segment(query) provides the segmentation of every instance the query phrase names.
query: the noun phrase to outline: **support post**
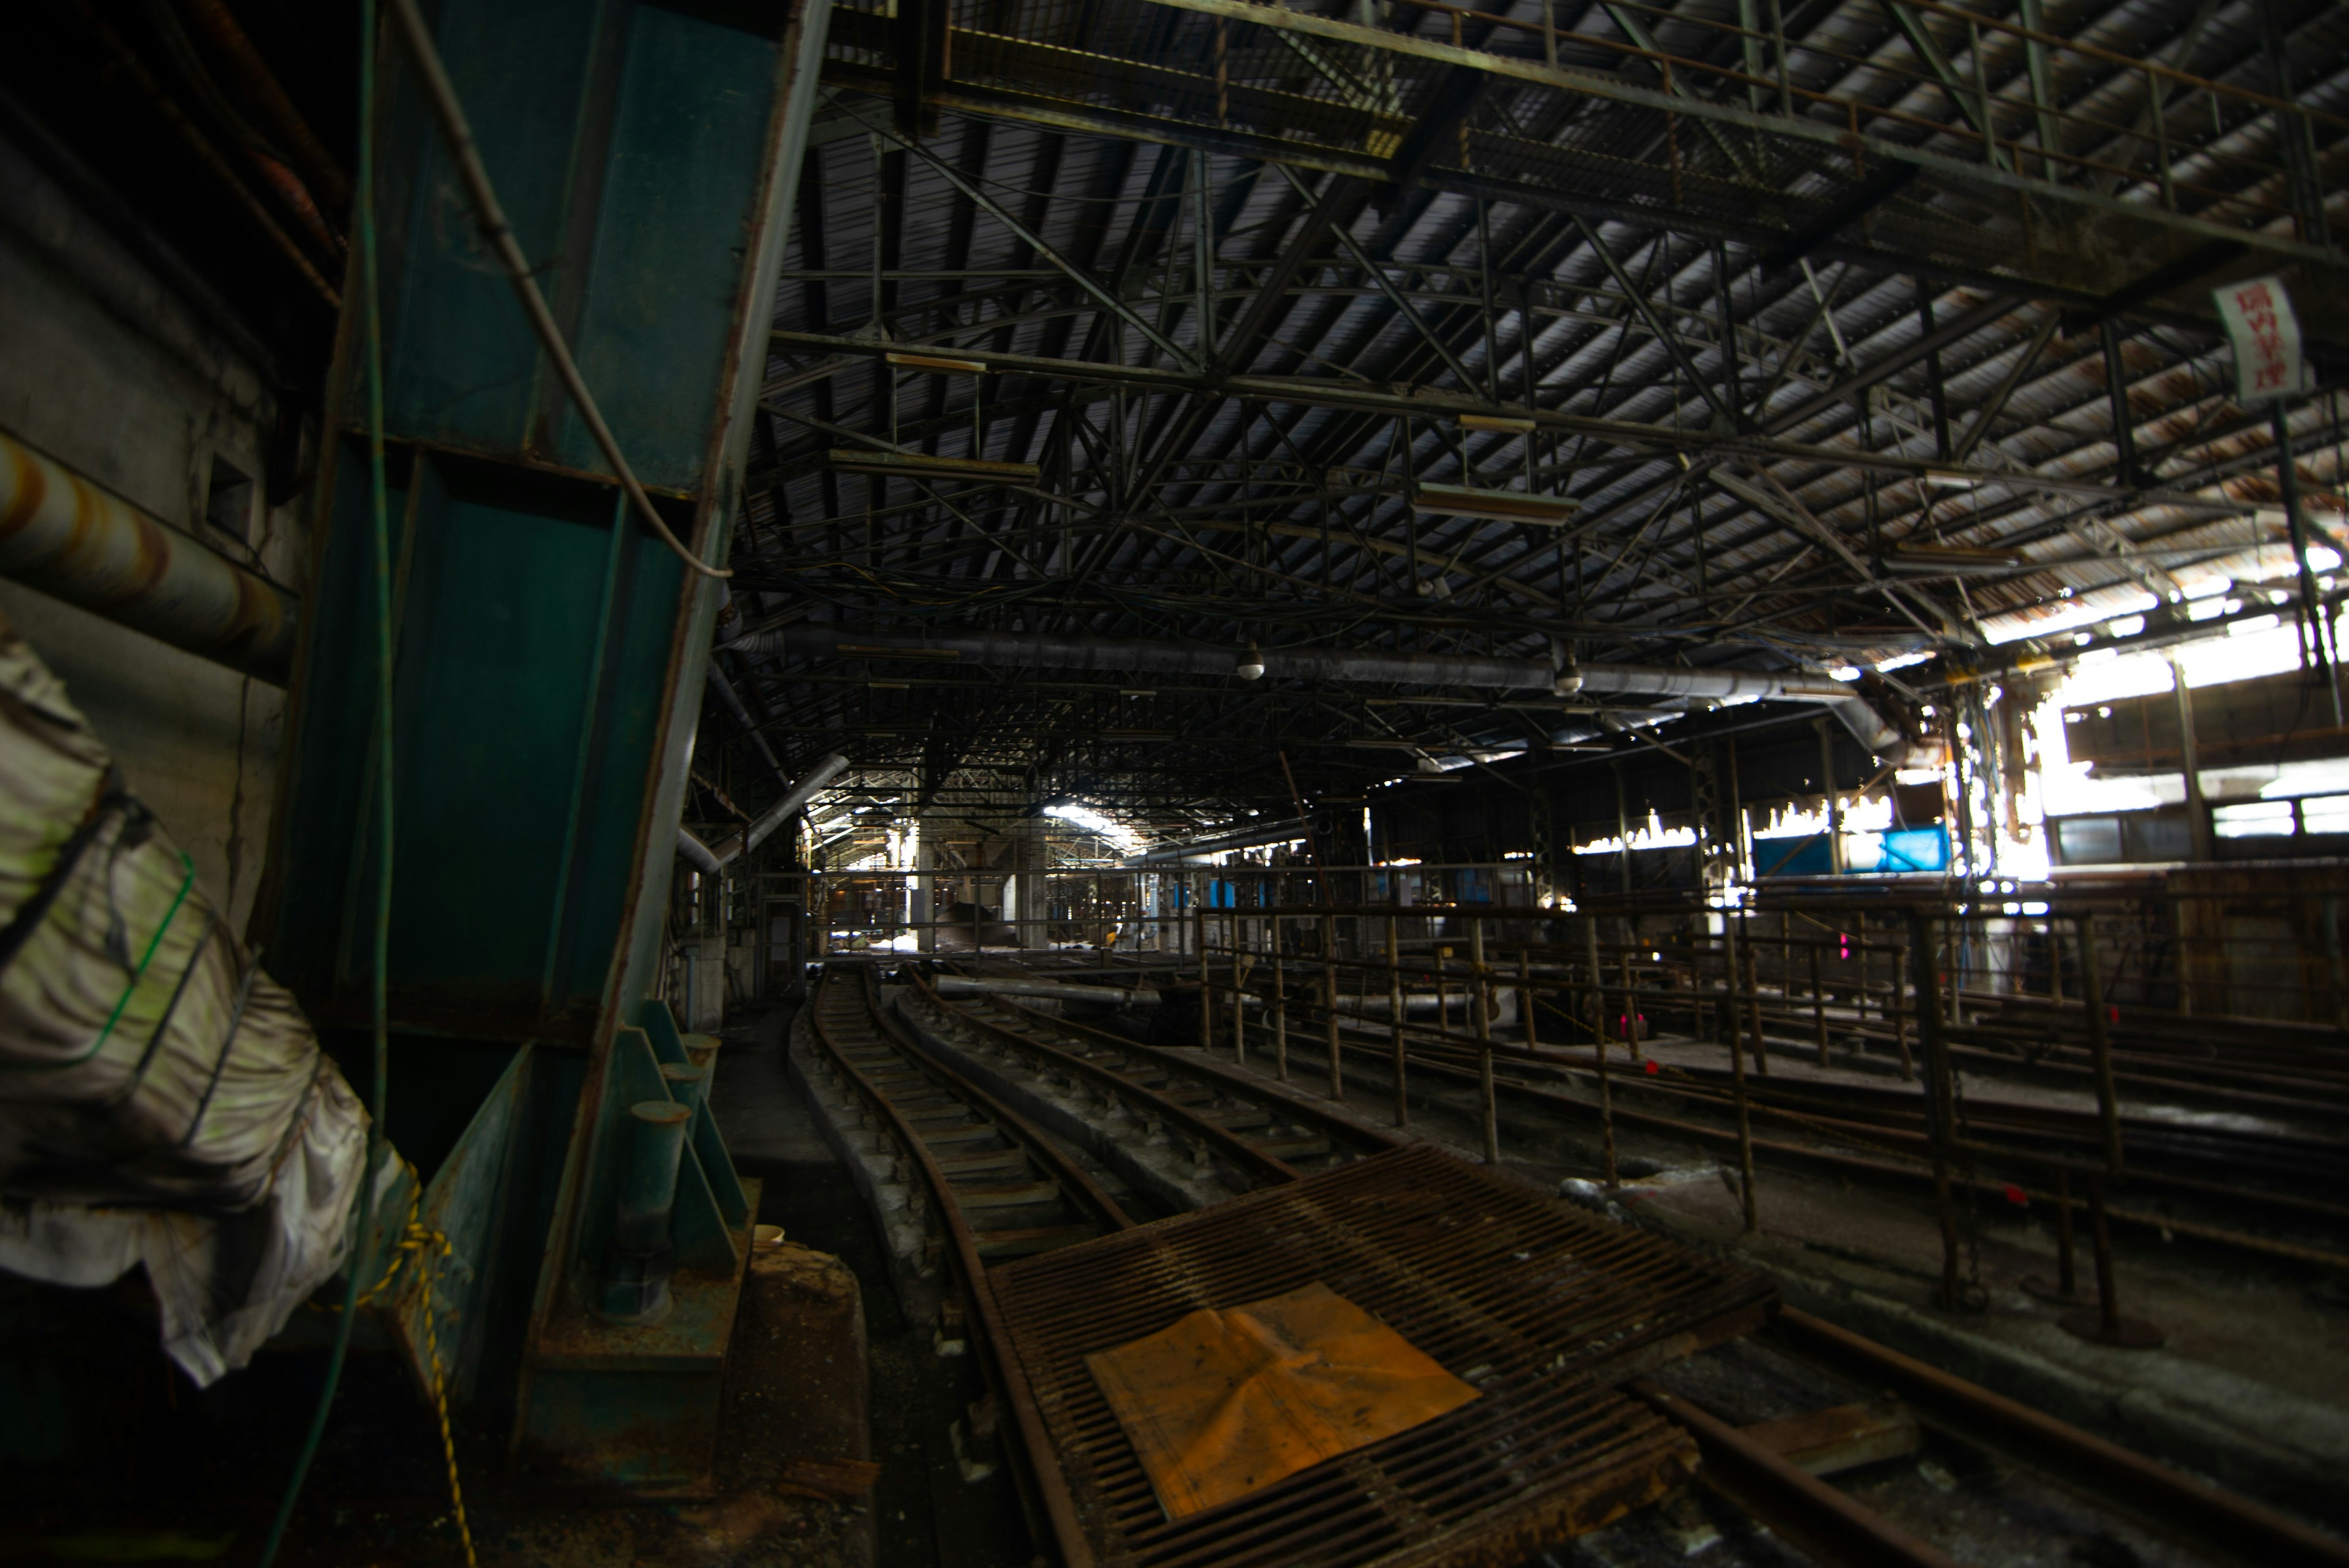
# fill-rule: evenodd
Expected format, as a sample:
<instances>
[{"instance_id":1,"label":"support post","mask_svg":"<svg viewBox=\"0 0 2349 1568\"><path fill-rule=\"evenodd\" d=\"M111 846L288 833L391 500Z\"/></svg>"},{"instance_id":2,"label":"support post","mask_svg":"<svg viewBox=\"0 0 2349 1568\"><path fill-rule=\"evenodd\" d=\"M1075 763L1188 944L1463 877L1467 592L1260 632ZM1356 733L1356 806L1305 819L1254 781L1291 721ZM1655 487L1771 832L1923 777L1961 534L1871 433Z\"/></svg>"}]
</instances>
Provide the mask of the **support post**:
<instances>
[{"instance_id":1,"label":"support post","mask_svg":"<svg viewBox=\"0 0 2349 1568\"><path fill-rule=\"evenodd\" d=\"M1210 1048L1212 1035L1213 993L1207 938L1206 905L1203 897L1195 910L1194 924L1199 992L1197 1043L1203 1053Z\"/></svg>"},{"instance_id":2,"label":"support post","mask_svg":"<svg viewBox=\"0 0 2349 1568\"><path fill-rule=\"evenodd\" d=\"M1522 1033L1526 1048L1530 1051L1539 1048L1536 1023L1534 989L1531 973L1529 950L1521 949L1519 956L1519 977L1518 994Z\"/></svg>"},{"instance_id":3,"label":"support post","mask_svg":"<svg viewBox=\"0 0 2349 1568\"><path fill-rule=\"evenodd\" d=\"M1808 949L1810 990L1812 993L1817 1066L1823 1071L1829 1067L1829 1044L1825 1005L1820 950L1815 941Z\"/></svg>"},{"instance_id":4,"label":"support post","mask_svg":"<svg viewBox=\"0 0 2349 1568\"><path fill-rule=\"evenodd\" d=\"M1752 1235L1758 1231L1758 1215L1745 1064L1734 1018L1736 961L1735 922L1725 919L1723 924L1729 1005L1732 1010L1728 1035L1741 1178L1740 1184L1744 1234Z\"/></svg>"},{"instance_id":5,"label":"support post","mask_svg":"<svg viewBox=\"0 0 2349 1568\"><path fill-rule=\"evenodd\" d=\"M1940 1012L1940 992L1935 969L1935 946L1926 913L1913 907L1907 912L1912 992L1920 1039L1926 1059L1927 1127L1942 1247L1941 1304L1950 1311L1959 1310L1962 1301L1959 1239L1947 1157L1955 1134L1951 1080Z\"/></svg>"},{"instance_id":6,"label":"support post","mask_svg":"<svg viewBox=\"0 0 2349 1568\"><path fill-rule=\"evenodd\" d=\"M1586 962L1591 978L1588 993L1596 1051L1602 1061L1606 1057L1608 1044L1607 1007L1600 978L1600 957L1598 938L1598 916L1590 915L1584 918Z\"/></svg>"},{"instance_id":7,"label":"support post","mask_svg":"<svg viewBox=\"0 0 2349 1568\"><path fill-rule=\"evenodd\" d=\"M2093 1075L2097 1099L2106 1173L2116 1179L2124 1174L2122 1143L2100 965L2095 943L2093 911L2083 911L2075 917L2079 931L2081 980L2087 1019Z\"/></svg>"},{"instance_id":8,"label":"support post","mask_svg":"<svg viewBox=\"0 0 2349 1568\"><path fill-rule=\"evenodd\" d=\"M1490 1024L1490 1012L1483 918L1471 916L1471 959L1472 1013L1478 1051L1479 1092L1485 1161L1489 1165L1499 1164L1496 1102Z\"/></svg>"},{"instance_id":9,"label":"support post","mask_svg":"<svg viewBox=\"0 0 2349 1568\"><path fill-rule=\"evenodd\" d=\"M1288 1077L1284 956L1279 917L1272 918L1272 992L1271 1007L1276 1078L1285 1083Z\"/></svg>"},{"instance_id":10,"label":"support post","mask_svg":"<svg viewBox=\"0 0 2349 1568\"><path fill-rule=\"evenodd\" d=\"M1750 1041L1757 1074L1767 1076L1769 1070L1760 1008L1757 946L1752 939L1744 916L1738 917L1742 950L1745 1012Z\"/></svg>"},{"instance_id":11,"label":"support post","mask_svg":"<svg viewBox=\"0 0 2349 1568\"><path fill-rule=\"evenodd\" d=\"M1335 950L1335 921L1332 916L1323 915L1320 921L1326 1047L1328 1054L1329 1096L1334 1101L1343 1101L1343 1074L1338 1008L1338 983Z\"/></svg>"},{"instance_id":12,"label":"support post","mask_svg":"<svg viewBox=\"0 0 2349 1568\"><path fill-rule=\"evenodd\" d=\"M1391 1043L1392 1062L1394 1125L1399 1128L1407 1127L1409 1119L1406 1083L1405 998L1399 963L1399 946L1396 917L1390 915L1385 919L1385 953L1389 980L1391 1012Z\"/></svg>"}]
</instances>

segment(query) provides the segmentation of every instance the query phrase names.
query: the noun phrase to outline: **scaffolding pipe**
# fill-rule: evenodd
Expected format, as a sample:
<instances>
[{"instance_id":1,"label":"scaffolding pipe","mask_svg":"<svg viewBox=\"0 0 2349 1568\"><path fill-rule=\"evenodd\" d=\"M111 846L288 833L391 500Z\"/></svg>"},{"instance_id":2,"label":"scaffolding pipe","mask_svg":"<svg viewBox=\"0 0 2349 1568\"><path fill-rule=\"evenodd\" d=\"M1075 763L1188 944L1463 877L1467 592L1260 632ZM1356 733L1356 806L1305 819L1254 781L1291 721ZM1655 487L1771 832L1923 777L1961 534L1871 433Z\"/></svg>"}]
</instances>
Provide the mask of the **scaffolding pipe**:
<instances>
[{"instance_id":1,"label":"scaffolding pipe","mask_svg":"<svg viewBox=\"0 0 2349 1568\"><path fill-rule=\"evenodd\" d=\"M290 676L297 631L299 600L285 589L221 556L52 459L0 433L0 574L158 639L274 685L285 686Z\"/></svg>"}]
</instances>

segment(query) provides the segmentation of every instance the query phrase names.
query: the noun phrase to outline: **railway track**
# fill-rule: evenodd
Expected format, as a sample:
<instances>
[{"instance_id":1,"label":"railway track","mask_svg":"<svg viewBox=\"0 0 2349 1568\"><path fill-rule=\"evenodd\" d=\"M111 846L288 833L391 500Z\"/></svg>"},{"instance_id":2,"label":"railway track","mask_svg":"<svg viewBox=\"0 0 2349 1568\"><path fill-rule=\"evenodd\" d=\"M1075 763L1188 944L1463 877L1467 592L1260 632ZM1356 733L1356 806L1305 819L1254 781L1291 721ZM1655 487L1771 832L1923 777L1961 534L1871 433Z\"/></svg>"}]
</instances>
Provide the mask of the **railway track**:
<instances>
[{"instance_id":1,"label":"railway track","mask_svg":"<svg viewBox=\"0 0 2349 1568\"><path fill-rule=\"evenodd\" d=\"M1108 1030L1048 1014L1004 998L945 998L922 975L908 971L915 1005L958 1046L1012 1054L1032 1070L1112 1101L1148 1133L1172 1137L1199 1166L1213 1162L1228 1168L1248 1185L1293 1179L1348 1160L1395 1147L1404 1140L1199 1055L1146 1045Z\"/></svg>"},{"instance_id":2,"label":"railway track","mask_svg":"<svg viewBox=\"0 0 2349 1568\"><path fill-rule=\"evenodd\" d=\"M2118 1205L2107 1209L2115 1224L2330 1269L2349 1266L2335 1240L2349 1231L2349 1206L2308 1191L2310 1173L2349 1172L2349 1145L2313 1136L2217 1126L2183 1126L2137 1115L2123 1117L2131 1189L2164 1200L2159 1210ZM1773 1079L1749 1071L1745 1083L1757 1156L1827 1168L1867 1179L1913 1185L1932 1180L1920 1099L1915 1090ZM1963 1137L2010 1149L2014 1168L1951 1179L1997 1199L2055 1200L2027 1168L2054 1153L2092 1165L2102 1136L2094 1113L2001 1103L1976 1093L1961 1100ZM1680 1066L1651 1075L1616 1054L1612 1116L1616 1126L1726 1148L1736 1143L1728 1072ZM1586 1088L1598 1062L1592 1052L1495 1043L1493 1087L1502 1113L1578 1121L1596 1120L1600 1107ZM1482 1094L1480 1054L1474 1042L1413 1023L1405 1029L1405 1064L1413 1096ZM1355 1084L1392 1089L1393 1053L1390 1027L1340 1015L1341 1055ZM1293 1003L1288 1054L1326 1073L1320 1030ZM2203 1174L2218 1162L2266 1178L2265 1186L2215 1180ZM1268 1031L1250 1023L1251 1054L1262 1054ZM1773 1055L1795 1055L1783 1039L1774 1043ZM2287 1234L2268 1234L2281 1220L2292 1227Z\"/></svg>"},{"instance_id":3,"label":"railway track","mask_svg":"<svg viewBox=\"0 0 2349 1568\"><path fill-rule=\"evenodd\" d=\"M1030 1503L1070 1568L1091 1568L1095 1560L1026 1377L1004 1358L1004 1328L987 1274L993 1266L1131 1229L1136 1218L1031 1120L922 1045L884 1010L870 970L827 970L812 996L812 1036L833 1072L895 1137L947 1238L988 1375L1013 1417ZM2181 1538L2217 1561L2349 1568L2349 1552L2333 1538L1816 1318L1782 1309L1768 1334L1858 1386L1895 1391L1943 1436L2030 1466L2097 1503ZM1204 1058L1139 1044L1110 1032L994 999L967 1005L940 999L916 977L914 993L934 1018L955 1023L966 1038L1112 1096L1128 1113L1131 1132L1175 1127L1260 1186L1289 1182L1402 1143ZM1959 1559L1858 1499L1809 1473L1775 1444L1651 1376L1633 1379L1629 1390L1692 1434L1704 1458L1702 1484L1775 1533L1835 1568L1957 1568Z\"/></svg>"},{"instance_id":4,"label":"railway track","mask_svg":"<svg viewBox=\"0 0 2349 1568\"><path fill-rule=\"evenodd\" d=\"M833 1072L843 1076L874 1115L886 1121L911 1158L921 1167L941 1216L967 1238L973 1254L982 1262L1029 1255L1129 1227L1135 1221L1093 1177L1009 1107L912 1047L879 1010L871 973L828 970L812 996L813 1034Z\"/></svg>"}]
</instances>

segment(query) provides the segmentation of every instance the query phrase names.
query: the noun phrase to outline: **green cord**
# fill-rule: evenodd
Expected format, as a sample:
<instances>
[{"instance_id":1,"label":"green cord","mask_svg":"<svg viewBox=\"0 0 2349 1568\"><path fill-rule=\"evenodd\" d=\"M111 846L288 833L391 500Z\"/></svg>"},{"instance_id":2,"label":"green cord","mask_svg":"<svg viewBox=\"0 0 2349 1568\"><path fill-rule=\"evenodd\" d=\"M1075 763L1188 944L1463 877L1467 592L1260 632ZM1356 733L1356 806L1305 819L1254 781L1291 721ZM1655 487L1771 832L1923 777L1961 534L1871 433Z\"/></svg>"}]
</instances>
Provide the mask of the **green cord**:
<instances>
[{"instance_id":1,"label":"green cord","mask_svg":"<svg viewBox=\"0 0 2349 1568\"><path fill-rule=\"evenodd\" d=\"M388 973L392 864L392 806L393 675L390 619L390 583L381 333L378 303L377 239L373 212L377 14L375 0L361 0L357 197L354 204L366 321L377 648L379 764L377 773L379 861L372 948L373 1053L370 1117L360 1194L353 1211L345 1293L324 1387L259 1560L260 1568L272 1568L324 1433L350 1345L365 1260L362 1256L375 1202L375 1179L383 1149L388 1091Z\"/></svg>"},{"instance_id":2,"label":"green cord","mask_svg":"<svg viewBox=\"0 0 2349 1568\"><path fill-rule=\"evenodd\" d=\"M136 966L130 979L92 1044L72 1059L52 1062L0 1064L0 1066L22 1070L57 1070L84 1064L98 1054L110 1037L153 960L164 938L191 890L196 873L191 857L183 852L181 857L184 877L175 898Z\"/></svg>"},{"instance_id":3,"label":"green cord","mask_svg":"<svg viewBox=\"0 0 2349 1568\"><path fill-rule=\"evenodd\" d=\"M171 906L141 956L130 980L114 1007L97 1039L79 1060L86 1060L101 1049L116 1026L189 894L195 877L195 868L191 857L182 851L183 879Z\"/></svg>"}]
</instances>

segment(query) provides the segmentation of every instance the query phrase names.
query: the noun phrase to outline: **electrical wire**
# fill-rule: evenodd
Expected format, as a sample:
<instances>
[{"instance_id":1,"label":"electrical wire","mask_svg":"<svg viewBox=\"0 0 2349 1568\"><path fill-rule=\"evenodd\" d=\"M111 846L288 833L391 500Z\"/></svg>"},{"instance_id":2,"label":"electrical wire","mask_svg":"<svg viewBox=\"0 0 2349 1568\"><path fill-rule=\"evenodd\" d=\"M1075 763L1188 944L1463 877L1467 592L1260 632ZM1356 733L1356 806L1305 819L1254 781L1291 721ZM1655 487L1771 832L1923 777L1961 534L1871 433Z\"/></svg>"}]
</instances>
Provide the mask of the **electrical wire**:
<instances>
[{"instance_id":1,"label":"electrical wire","mask_svg":"<svg viewBox=\"0 0 2349 1568\"><path fill-rule=\"evenodd\" d=\"M391 0L392 12L419 69L419 83L473 205L476 224L506 271L520 306L596 443L637 513L691 573L723 579L732 572L705 563L678 539L656 510L622 452L564 340L499 202L466 118L415 0Z\"/></svg>"},{"instance_id":2,"label":"electrical wire","mask_svg":"<svg viewBox=\"0 0 2349 1568\"><path fill-rule=\"evenodd\" d=\"M355 204L365 326L377 664L377 808L378 867L372 934L372 1064L368 1127L360 1189L349 1221L344 1295L325 1381L311 1422L259 1557L260 1568L272 1568L305 1482L319 1449L347 1356L367 1254L388 1100L388 962L393 861L393 677L382 349L374 203L375 106L377 21L375 0L361 0L357 168Z\"/></svg>"}]
</instances>

